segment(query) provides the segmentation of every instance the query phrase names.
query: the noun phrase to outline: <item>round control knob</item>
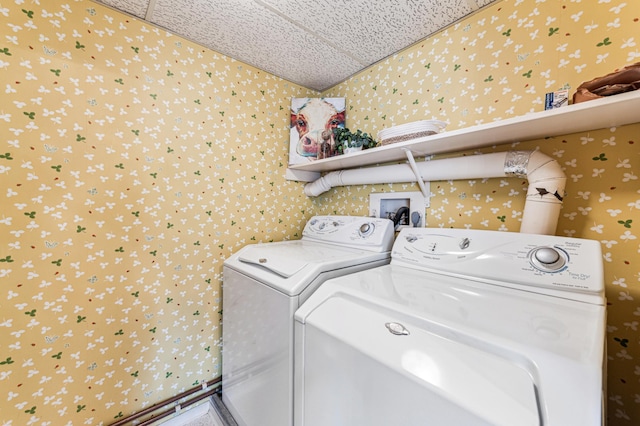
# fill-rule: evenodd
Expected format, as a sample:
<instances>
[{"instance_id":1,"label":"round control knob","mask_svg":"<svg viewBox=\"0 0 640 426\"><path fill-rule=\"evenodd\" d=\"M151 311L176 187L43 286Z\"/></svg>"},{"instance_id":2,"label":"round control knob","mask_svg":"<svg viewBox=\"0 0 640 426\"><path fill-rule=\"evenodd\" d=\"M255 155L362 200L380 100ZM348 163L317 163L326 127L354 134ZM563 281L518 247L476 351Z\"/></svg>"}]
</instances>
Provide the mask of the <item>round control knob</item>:
<instances>
[{"instance_id":1,"label":"round control knob","mask_svg":"<svg viewBox=\"0 0 640 426\"><path fill-rule=\"evenodd\" d=\"M558 272L565 266L566 260L559 250L551 247L539 247L532 250L529 255L530 263L536 268L545 272Z\"/></svg>"},{"instance_id":2,"label":"round control knob","mask_svg":"<svg viewBox=\"0 0 640 426\"><path fill-rule=\"evenodd\" d=\"M535 259L544 264L552 264L556 263L559 259L560 255L555 249L547 247L543 247L536 250L534 254Z\"/></svg>"},{"instance_id":3,"label":"round control knob","mask_svg":"<svg viewBox=\"0 0 640 426\"><path fill-rule=\"evenodd\" d=\"M365 223L360 226L359 230L359 234L364 237L368 236L372 234L375 228L375 226L371 223Z\"/></svg>"}]
</instances>

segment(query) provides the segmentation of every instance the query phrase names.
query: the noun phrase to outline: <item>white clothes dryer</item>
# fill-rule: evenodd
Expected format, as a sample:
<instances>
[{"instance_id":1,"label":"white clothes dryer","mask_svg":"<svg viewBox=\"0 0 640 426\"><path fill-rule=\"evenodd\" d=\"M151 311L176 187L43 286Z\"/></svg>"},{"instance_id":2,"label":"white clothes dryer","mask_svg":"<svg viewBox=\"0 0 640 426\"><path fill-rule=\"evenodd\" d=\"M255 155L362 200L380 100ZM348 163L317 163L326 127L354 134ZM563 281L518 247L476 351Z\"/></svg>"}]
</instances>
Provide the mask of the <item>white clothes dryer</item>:
<instances>
[{"instance_id":1,"label":"white clothes dryer","mask_svg":"<svg viewBox=\"0 0 640 426\"><path fill-rule=\"evenodd\" d=\"M315 216L306 224L300 240L258 244L246 246L226 260L223 267L223 308L222 401L240 426L290 426L293 422L293 315L296 310L325 280L389 263L394 234L394 223L387 219L346 216Z\"/></svg>"},{"instance_id":2,"label":"white clothes dryer","mask_svg":"<svg viewBox=\"0 0 640 426\"><path fill-rule=\"evenodd\" d=\"M327 281L295 314L296 359L295 426L416 426L420 425L589 426L602 425L605 318L606 314L601 253L599 242L580 239L489 231L403 228L394 243L391 264Z\"/></svg>"}]
</instances>

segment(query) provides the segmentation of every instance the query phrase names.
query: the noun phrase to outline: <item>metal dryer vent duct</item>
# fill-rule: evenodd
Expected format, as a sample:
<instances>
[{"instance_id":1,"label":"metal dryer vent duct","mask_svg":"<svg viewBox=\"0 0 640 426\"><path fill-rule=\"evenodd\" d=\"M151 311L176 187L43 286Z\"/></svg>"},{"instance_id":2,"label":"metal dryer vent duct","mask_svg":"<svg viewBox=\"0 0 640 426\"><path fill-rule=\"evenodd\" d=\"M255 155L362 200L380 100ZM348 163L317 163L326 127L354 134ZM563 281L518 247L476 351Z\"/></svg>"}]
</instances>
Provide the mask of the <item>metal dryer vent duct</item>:
<instances>
[{"instance_id":1,"label":"metal dryer vent duct","mask_svg":"<svg viewBox=\"0 0 640 426\"><path fill-rule=\"evenodd\" d=\"M507 151L509 152L494 153L436 160L415 163L411 154L408 152L409 163L370 168L354 169L331 172L312 182L305 185L304 191L307 196L317 196L337 186L390 183L412 182L433 181L509 177L527 178L529 185L527 192L520 232L525 233L553 235L555 233L565 191L566 177L557 161L538 151Z\"/></svg>"}]
</instances>

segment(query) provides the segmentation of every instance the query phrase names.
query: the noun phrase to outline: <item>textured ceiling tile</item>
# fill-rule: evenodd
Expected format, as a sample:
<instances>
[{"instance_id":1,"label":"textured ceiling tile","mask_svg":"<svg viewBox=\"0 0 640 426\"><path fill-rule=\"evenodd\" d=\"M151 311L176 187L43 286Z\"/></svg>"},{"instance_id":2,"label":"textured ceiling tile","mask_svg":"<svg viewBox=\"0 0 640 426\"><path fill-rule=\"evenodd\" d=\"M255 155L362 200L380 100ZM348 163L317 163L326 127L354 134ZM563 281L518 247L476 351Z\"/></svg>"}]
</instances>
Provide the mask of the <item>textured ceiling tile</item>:
<instances>
[{"instance_id":1,"label":"textured ceiling tile","mask_svg":"<svg viewBox=\"0 0 640 426\"><path fill-rule=\"evenodd\" d=\"M337 84L370 65L407 47L450 25L467 15L498 0L389 0L381 1L357 0L94 0L141 18L220 53L311 89L324 90Z\"/></svg>"},{"instance_id":2,"label":"textured ceiling tile","mask_svg":"<svg viewBox=\"0 0 640 426\"><path fill-rule=\"evenodd\" d=\"M422 39L468 14L474 11L466 0L451 0L444 2L440 0L416 1L394 0L396 1L374 2L369 0L343 1L338 8L335 1L327 0L262 0L304 28L352 55L364 64L370 64L386 57Z\"/></svg>"},{"instance_id":3,"label":"textured ceiling tile","mask_svg":"<svg viewBox=\"0 0 640 426\"><path fill-rule=\"evenodd\" d=\"M119 10L140 18L144 18L146 14L149 4L149 0L96 0L101 3Z\"/></svg>"},{"instance_id":4,"label":"textured ceiling tile","mask_svg":"<svg viewBox=\"0 0 640 426\"><path fill-rule=\"evenodd\" d=\"M362 68L361 64L339 50L322 43L302 29L290 23L286 19L254 2L241 2L230 0L218 0L214 3L206 0L158 0L150 18L151 22L196 41L219 52L312 89L321 90L329 87L337 81L342 81Z\"/></svg>"},{"instance_id":5,"label":"textured ceiling tile","mask_svg":"<svg viewBox=\"0 0 640 426\"><path fill-rule=\"evenodd\" d=\"M477 2L478 7L483 7L488 5L492 3L501 0L475 0L476 4Z\"/></svg>"}]
</instances>

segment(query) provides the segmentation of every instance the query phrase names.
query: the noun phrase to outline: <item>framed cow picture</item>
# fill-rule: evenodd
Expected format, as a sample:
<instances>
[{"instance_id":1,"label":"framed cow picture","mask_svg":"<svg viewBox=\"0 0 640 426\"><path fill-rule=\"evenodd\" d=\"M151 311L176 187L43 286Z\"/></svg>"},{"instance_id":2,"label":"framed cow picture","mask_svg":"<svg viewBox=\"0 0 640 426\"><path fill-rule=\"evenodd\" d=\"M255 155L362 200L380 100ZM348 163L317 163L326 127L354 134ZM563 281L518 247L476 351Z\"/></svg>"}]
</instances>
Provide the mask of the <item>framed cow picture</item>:
<instances>
[{"instance_id":1,"label":"framed cow picture","mask_svg":"<svg viewBox=\"0 0 640 426\"><path fill-rule=\"evenodd\" d=\"M345 127L345 98L292 98L291 109L289 159L289 165L301 164L335 155L334 147L332 143L333 139L327 131L337 127Z\"/></svg>"}]
</instances>

